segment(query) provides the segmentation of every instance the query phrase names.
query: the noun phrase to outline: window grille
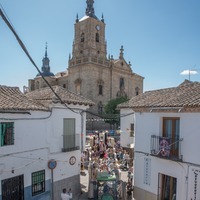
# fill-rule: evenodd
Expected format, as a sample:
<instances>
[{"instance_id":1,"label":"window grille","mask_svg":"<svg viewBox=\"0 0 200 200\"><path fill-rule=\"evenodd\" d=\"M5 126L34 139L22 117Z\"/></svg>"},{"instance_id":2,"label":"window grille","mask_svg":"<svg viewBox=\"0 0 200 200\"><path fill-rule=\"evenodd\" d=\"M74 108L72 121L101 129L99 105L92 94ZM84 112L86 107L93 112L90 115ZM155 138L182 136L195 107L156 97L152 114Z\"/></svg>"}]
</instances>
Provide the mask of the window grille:
<instances>
[{"instance_id":1,"label":"window grille","mask_svg":"<svg viewBox=\"0 0 200 200\"><path fill-rule=\"evenodd\" d=\"M32 173L32 196L38 195L39 194L45 192L45 170L40 170L42 171L39 171Z\"/></svg>"},{"instance_id":2,"label":"window grille","mask_svg":"<svg viewBox=\"0 0 200 200\"><path fill-rule=\"evenodd\" d=\"M18 176L7 179L1 181L2 193L2 200L24 200L24 177L25 176L21 175L19 176Z\"/></svg>"}]
</instances>

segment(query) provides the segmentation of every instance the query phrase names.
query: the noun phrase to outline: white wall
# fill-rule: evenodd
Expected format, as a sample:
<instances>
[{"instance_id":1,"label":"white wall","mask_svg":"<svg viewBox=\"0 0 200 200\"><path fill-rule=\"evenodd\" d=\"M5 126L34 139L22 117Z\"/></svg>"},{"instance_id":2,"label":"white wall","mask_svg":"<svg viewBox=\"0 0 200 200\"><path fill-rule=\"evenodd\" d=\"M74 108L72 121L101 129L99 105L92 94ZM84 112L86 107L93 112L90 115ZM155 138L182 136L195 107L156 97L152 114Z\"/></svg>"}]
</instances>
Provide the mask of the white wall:
<instances>
[{"instance_id":1,"label":"white wall","mask_svg":"<svg viewBox=\"0 0 200 200\"><path fill-rule=\"evenodd\" d=\"M200 147L199 143L200 139L200 133L199 135L200 127L200 113L155 113L135 113L135 143L134 178L134 182L135 186L141 188L150 192L154 194L158 194L158 175L159 173L163 174L177 178L177 199L183 200L188 198L191 199L191 190L194 191L194 187L189 189L189 184L194 183L194 178L190 175L195 173L188 173L189 167L196 166L199 170L200 164L200 156L199 158ZM179 162L155 157L149 155L150 151L151 135L155 135L162 136L162 121L163 117L180 117L180 138L184 138L181 144L181 153L183 156L183 162ZM145 166L144 158L150 158L150 163L147 170ZM146 184L144 180L150 180L150 185ZM197 172L200 174L200 171ZM199 183L200 185L200 178Z\"/></svg>"},{"instance_id":2,"label":"white wall","mask_svg":"<svg viewBox=\"0 0 200 200\"><path fill-rule=\"evenodd\" d=\"M177 178L177 200L182 200L186 199L186 192L188 185L186 177L187 177L187 165L183 163L180 163L158 158L152 156L148 156L148 157L143 154L139 153L135 153L134 168L134 185L139 188L141 188L146 191L150 192L157 195L158 193L158 177L159 173L163 174ZM149 172L145 171L144 159L149 157L150 161L150 165L148 167ZM150 184L146 184L145 181L145 177L150 180Z\"/></svg>"},{"instance_id":3,"label":"white wall","mask_svg":"<svg viewBox=\"0 0 200 200\"><path fill-rule=\"evenodd\" d=\"M134 123L134 115L132 110L128 109L121 109L120 112L121 116L126 115L128 116L122 117L120 119L120 131L121 129L120 138L121 146L123 147L127 147L131 144L134 144L134 137L130 137L130 124L133 123Z\"/></svg>"},{"instance_id":4,"label":"white wall","mask_svg":"<svg viewBox=\"0 0 200 200\"><path fill-rule=\"evenodd\" d=\"M161 136L162 134L162 121L163 117L180 117L180 138L183 138L183 141L181 143L181 150L183 157L183 161L192 163L200 165L200 157L198 156L198 152L200 152L200 147L199 143L200 139L200 113L136 113L135 116L135 150L138 151L147 152L145 153L150 153L150 145L151 135L156 135Z\"/></svg>"},{"instance_id":5,"label":"white wall","mask_svg":"<svg viewBox=\"0 0 200 200\"><path fill-rule=\"evenodd\" d=\"M181 115L180 124L180 128L181 138L183 138L182 146L183 158L184 161L197 164L198 165L200 165L200 158L199 154L200 150L200 113L187 113L189 114L185 114Z\"/></svg>"},{"instance_id":6,"label":"white wall","mask_svg":"<svg viewBox=\"0 0 200 200\"><path fill-rule=\"evenodd\" d=\"M36 111L30 111L31 115L27 114L0 114L0 122L14 122L14 136L15 138L14 145L4 146L0 147L0 172L1 180L16 176L23 174L25 179L24 182L25 186L31 185L31 173L37 171L44 169L46 170L46 180L50 179L51 175L50 169L48 169L48 161L51 159L55 159L57 162L57 166L54 170L54 181L62 180L80 173L80 165L81 151L79 150L68 152L62 152L63 142L63 118L76 118L76 134L79 134L81 143L81 132L83 132L83 142L85 142L85 133L86 113L83 114L84 118L83 131L81 125L81 115L73 112L69 109L64 108L58 105L52 109L52 113L48 112ZM69 164L69 160L71 156L76 156L76 162L73 166ZM82 106L72 106L81 109L85 109L88 107ZM1 193L1 187L0 190Z\"/></svg>"}]
</instances>

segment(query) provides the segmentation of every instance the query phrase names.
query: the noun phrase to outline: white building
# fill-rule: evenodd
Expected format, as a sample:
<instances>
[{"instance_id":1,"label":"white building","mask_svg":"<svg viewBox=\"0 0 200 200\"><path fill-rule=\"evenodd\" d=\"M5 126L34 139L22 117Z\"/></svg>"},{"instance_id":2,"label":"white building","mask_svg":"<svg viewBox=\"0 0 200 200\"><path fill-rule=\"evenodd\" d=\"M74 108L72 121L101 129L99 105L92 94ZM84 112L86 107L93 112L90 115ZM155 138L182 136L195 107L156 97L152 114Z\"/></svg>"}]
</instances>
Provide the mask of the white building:
<instances>
[{"instance_id":1,"label":"white building","mask_svg":"<svg viewBox=\"0 0 200 200\"><path fill-rule=\"evenodd\" d=\"M177 87L146 92L131 99L130 101L120 105L121 113L128 108L135 113L134 127L135 137L134 166L134 198L137 200L191 200L200 199L200 158L199 154L200 150L200 136L199 132L200 128L200 83L186 81ZM132 120L133 116L127 116L127 121Z\"/></svg>"},{"instance_id":2,"label":"white building","mask_svg":"<svg viewBox=\"0 0 200 200\"><path fill-rule=\"evenodd\" d=\"M120 113L122 117L120 119L120 145L125 148L134 147L134 113L132 109L128 108L124 108L120 110Z\"/></svg>"},{"instance_id":3,"label":"white building","mask_svg":"<svg viewBox=\"0 0 200 200\"><path fill-rule=\"evenodd\" d=\"M86 113L84 111L90 106L94 104L90 101L80 96L69 92L65 89L58 86L52 89L57 93L53 93L51 89L47 87L40 90L29 93L25 95L16 87L12 87L0 86L0 176L1 185L0 190L0 199L16 199L37 200L60 199L60 194L63 188L72 188L73 194L80 193L80 160L82 147L84 147ZM59 102L61 97L62 103Z\"/></svg>"}]
</instances>

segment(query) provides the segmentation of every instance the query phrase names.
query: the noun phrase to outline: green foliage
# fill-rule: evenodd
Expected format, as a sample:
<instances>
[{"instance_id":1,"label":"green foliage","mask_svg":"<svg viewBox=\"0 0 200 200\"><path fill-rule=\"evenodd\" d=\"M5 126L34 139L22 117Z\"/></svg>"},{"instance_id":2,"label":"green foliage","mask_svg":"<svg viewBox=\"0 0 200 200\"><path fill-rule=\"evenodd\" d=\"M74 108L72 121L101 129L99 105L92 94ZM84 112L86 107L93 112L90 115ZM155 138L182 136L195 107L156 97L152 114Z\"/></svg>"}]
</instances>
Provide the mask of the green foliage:
<instances>
[{"instance_id":1,"label":"green foliage","mask_svg":"<svg viewBox=\"0 0 200 200\"><path fill-rule=\"evenodd\" d=\"M110 100L105 106L104 109L104 118L106 119L105 122L111 124L116 124L118 127L120 123L120 112L117 108L117 104L118 105L126 101L128 101L128 98L126 97L118 97L118 98Z\"/></svg>"}]
</instances>

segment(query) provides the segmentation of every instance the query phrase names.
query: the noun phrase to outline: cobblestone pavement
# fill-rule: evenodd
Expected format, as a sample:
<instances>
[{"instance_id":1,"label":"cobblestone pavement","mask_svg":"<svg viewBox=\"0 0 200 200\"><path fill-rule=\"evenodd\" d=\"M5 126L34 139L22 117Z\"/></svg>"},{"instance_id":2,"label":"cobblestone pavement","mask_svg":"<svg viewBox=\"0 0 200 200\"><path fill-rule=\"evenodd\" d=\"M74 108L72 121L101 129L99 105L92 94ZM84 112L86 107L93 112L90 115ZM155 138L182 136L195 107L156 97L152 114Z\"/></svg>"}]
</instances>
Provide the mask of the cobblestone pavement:
<instances>
[{"instance_id":1,"label":"cobblestone pavement","mask_svg":"<svg viewBox=\"0 0 200 200\"><path fill-rule=\"evenodd\" d=\"M88 181L89 183L88 171L86 170L85 169L83 174L82 172L80 179L81 179L81 185L82 193L79 195L74 197L73 200L87 200L88 198ZM127 182L128 178L127 177L127 171L122 171L121 175L121 179L123 182Z\"/></svg>"}]
</instances>

